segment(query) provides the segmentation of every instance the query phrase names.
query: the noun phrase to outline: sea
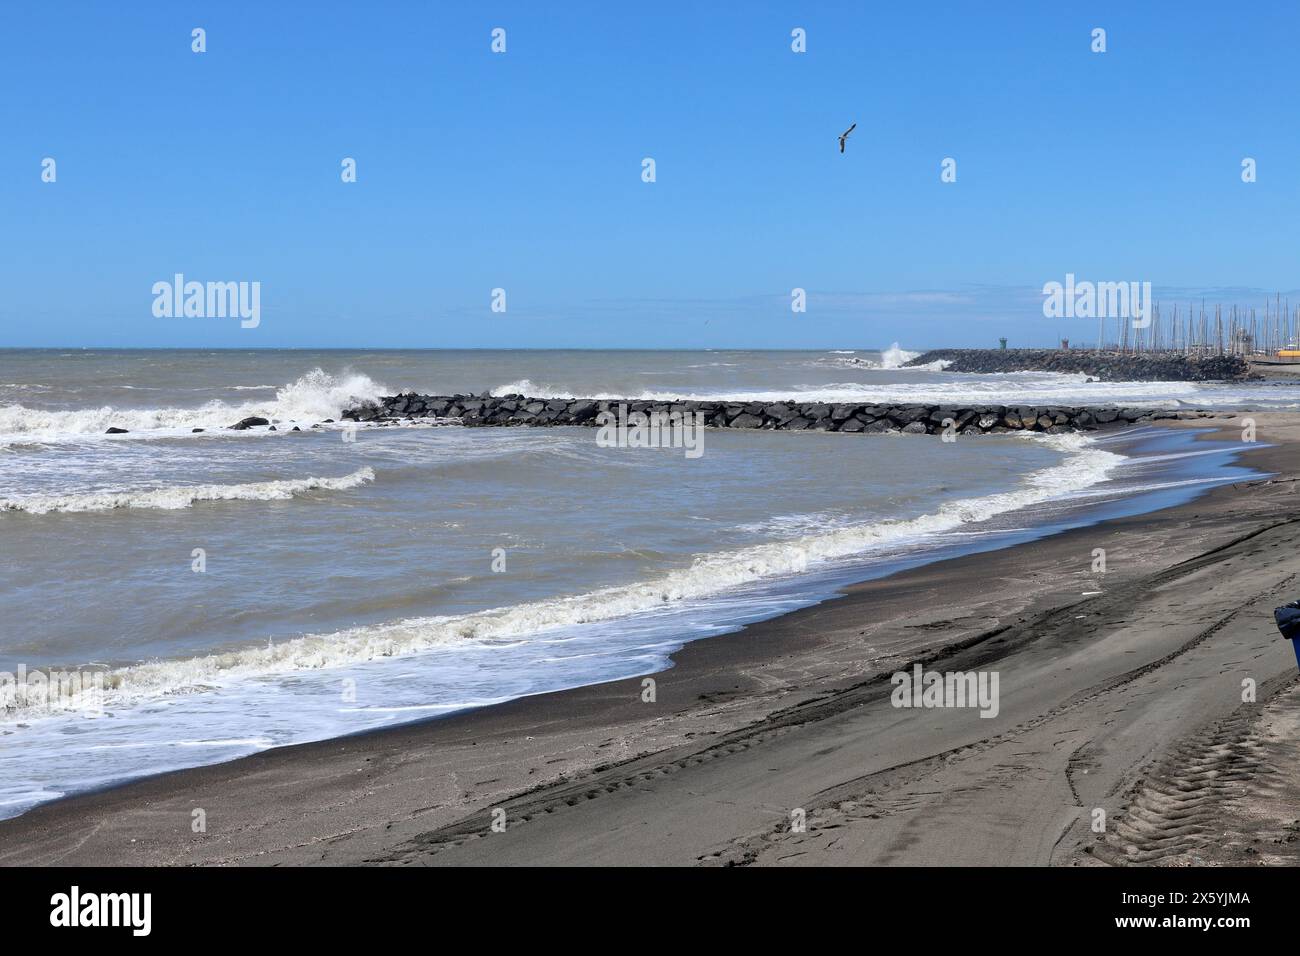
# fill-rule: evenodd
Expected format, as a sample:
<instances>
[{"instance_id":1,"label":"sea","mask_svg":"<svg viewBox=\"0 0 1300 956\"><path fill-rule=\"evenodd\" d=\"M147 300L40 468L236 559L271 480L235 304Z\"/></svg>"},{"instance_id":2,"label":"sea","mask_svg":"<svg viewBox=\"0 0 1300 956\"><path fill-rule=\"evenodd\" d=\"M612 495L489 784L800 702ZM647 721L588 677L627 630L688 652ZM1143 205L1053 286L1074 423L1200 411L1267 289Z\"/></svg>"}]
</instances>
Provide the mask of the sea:
<instances>
[{"instance_id":1,"label":"sea","mask_svg":"<svg viewBox=\"0 0 1300 956\"><path fill-rule=\"evenodd\" d=\"M0 350L0 818L60 797L164 771L223 761L270 748L442 716L529 695L662 671L681 646L833 597L844 585L958 554L998 548L1104 519L1179 504L1217 485L1255 476L1240 441L1194 441L1194 432L1148 427L1098 435L988 435L945 442L934 436L707 430L698 458L673 448L600 447L592 428L465 428L452 421L352 429L338 421L345 407L399 391L605 398L1126 405L1240 410L1300 407L1296 386L1092 381L1083 375L951 373L936 365L904 367L916 354L894 345L885 349L820 351L612 351ZM73 695L48 693L53 677L81 681ZM233 432L228 426L248 416L266 417L272 425Z\"/></svg>"}]
</instances>

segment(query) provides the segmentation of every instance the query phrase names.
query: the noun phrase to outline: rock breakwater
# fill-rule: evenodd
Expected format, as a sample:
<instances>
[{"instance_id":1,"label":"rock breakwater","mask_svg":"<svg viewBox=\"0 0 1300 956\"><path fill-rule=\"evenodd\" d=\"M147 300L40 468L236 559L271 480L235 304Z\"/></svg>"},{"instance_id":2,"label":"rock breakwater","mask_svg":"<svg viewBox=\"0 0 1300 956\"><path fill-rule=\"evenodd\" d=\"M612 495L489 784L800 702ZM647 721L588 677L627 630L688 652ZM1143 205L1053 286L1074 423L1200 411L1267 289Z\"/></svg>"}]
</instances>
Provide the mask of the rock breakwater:
<instances>
[{"instance_id":1,"label":"rock breakwater","mask_svg":"<svg viewBox=\"0 0 1300 956\"><path fill-rule=\"evenodd\" d=\"M938 361L946 361L945 372L1002 373L1020 371L1036 371L1085 374L1106 381L1208 381L1241 380L1249 374L1249 365L1243 357L1232 355L1191 356L1180 353L1162 352L1136 354L1075 349L939 349L928 351L905 363L905 367L925 365Z\"/></svg>"},{"instance_id":2,"label":"rock breakwater","mask_svg":"<svg viewBox=\"0 0 1300 956\"><path fill-rule=\"evenodd\" d=\"M363 422L389 422L412 419L457 419L465 426L596 426L602 412L667 416L699 413L707 426L741 429L837 431L855 433L998 433L1023 430L1053 433L1143 423L1165 419L1214 417L1213 411L1109 406L1048 406L800 403L792 400L772 403L711 401L620 401L585 399L535 399L520 395L462 395L436 396L405 393L343 411L342 419Z\"/></svg>"}]
</instances>

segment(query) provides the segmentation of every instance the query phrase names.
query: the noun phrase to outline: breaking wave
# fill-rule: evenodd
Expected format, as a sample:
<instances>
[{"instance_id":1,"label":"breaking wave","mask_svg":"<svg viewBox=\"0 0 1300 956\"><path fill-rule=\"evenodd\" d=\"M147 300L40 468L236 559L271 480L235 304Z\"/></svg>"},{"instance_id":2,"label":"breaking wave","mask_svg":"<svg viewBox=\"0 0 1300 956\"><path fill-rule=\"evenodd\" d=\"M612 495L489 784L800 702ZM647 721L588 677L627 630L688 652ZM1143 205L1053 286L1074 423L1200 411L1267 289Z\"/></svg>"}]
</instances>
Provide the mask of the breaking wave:
<instances>
[{"instance_id":1,"label":"breaking wave","mask_svg":"<svg viewBox=\"0 0 1300 956\"><path fill-rule=\"evenodd\" d=\"M0 512L22 512L30 514L67 513L105 511L121 508L173 510L187 508L198 501L264 501L287 500L310 490L347 490L374 480L374 471L367 467L348 475L336 478L311 477L302 479L276 480L228 485L214 484L189 485L136 490L107 490L55 495L35 495L0 498Z\"/></svg>"},{"instance_id":2,"label":"breaking wave","mask_svg":"<svg viewBox=\"0 0 1300 956\"><path fill-rule=\"evenodd\" d=\"M330 374L317 367L291 383L278 388L273 398L236 404L213 400L198 407L118 408L107 406L93 409L61 410L32 408L17 404L0 405L0 444L68 441L103 435L109 427L123 428L135 437L166 437L190 433L192 428L223 429L243 418L257 416L287 423L316 423L328 418L337 419L344 409L392 392L362 373Z\"/></svg>"},{"instance_id":3,"label":"breaking wave","mask_svg":"<svg viewBox=\"0 0 1300 956\"><path fill-rule=\"evenodd\" d=\"M828 364L842 368L853 368L865 370L896 370L904 368L906 363L918 357L921 353L902 349L896 341L888 348L881 351L879 361L857 357L855 352L847 350L839 350L828 353L836 357L830 360ZM943 371L953 363L949 360L937 360L923 365L911 366L914 370L935 372Z\"/></svg>"},{"instance_id":4,"label":"breaking wave","mask_svg":"<svg viewBox=\"0 0 1300 956\"><path fill-rule=\"evenodd\" d=\"M894 342L889 348L882 351L879 367L883 369L894 369L902 367L904 363L918 357L921 353L901 349L898 342Z\"/></svg>"}]
</instances>

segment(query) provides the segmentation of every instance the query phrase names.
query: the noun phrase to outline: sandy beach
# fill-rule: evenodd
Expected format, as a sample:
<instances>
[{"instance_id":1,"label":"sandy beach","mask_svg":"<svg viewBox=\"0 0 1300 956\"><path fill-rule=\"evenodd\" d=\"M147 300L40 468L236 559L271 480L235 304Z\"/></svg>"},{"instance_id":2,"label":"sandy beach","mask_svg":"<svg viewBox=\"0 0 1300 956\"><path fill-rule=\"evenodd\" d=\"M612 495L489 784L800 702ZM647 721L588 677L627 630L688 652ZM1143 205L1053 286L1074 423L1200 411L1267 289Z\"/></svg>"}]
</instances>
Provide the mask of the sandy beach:
<instances>
[{"instance_id":1,"label":"sandy beach","mask_svg":"<svg viewBox=\"0 0 1300 956\"><path fill-rule=\"evenodd\" d=\"M562 864L615 865L1174 865L1300 862L1300 678L1292 648L1273 627L1272 608L1300 596L1300 512L1295 463L1300 415L1257 413L1259 445L1246 446L1242 461L1275 477L1217 488L1187 505L1105 523L1001 550L939 562L853 587L843 597L684 647L655 679L652 702L640 678L546 694L394 729L276 750L46 804L0 824L0 865ZM945 671L997 671L1001 706L991 719L970 708L909 709L891 706L889 675L917 664ZM1237 421L1220 417L1218 437L1241 438ZM1107 551L1106 573L1092 571L1096 548ZM190 821L203 809L207 832L194 833ZM1255 700L1242 701L1246 680L1254 682Z\"/></svg>"}]
</instances>

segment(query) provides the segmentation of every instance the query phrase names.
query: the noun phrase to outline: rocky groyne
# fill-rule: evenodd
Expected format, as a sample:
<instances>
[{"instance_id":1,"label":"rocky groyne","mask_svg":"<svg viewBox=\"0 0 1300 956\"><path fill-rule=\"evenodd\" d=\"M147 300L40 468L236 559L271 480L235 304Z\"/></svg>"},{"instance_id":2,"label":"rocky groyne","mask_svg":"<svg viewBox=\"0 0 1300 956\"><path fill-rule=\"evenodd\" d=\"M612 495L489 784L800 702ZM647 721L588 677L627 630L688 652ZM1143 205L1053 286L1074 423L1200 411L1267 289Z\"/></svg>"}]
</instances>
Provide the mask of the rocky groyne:
<instances>
[{"instance_id":1,"label":"rocky groyne","mask_svg":"<svg viewBox=\"0 0 1300 956\"><path fill-rule=\"evenodd\" d=\"M392 422L410 419L455 419L465 426L595 426L603 422L602 412L666 416L699 413L706 426L746 429L834 431L856 433L997 433L1026 430L1053 433L1150 422L1163 419L1213 417L1212 411L1105 406L1040 406L832 403L690 401L666 402L577 399L535 399L520 395L466 395L434 396L405 393L343 411L342 419L361 422Z\"/></svg>"},{"instance_id":2,"label":"rocky groyne","mask_svg":"<svg viewBox=\"0 0 1300 956\"><path fill-rule=\"evenodd\" d=\"M1139 354L1071 349L939 349L925 352L904 366L926 365L941 360L947 362L946 372L999 373L1022 371L1036 371L1086 374L1105 381L1218 381L1244 379L1250 372L1249 363L1239 355L1192 356L1170 352L1158 352Z\"/></svg>"}]
</instances>

